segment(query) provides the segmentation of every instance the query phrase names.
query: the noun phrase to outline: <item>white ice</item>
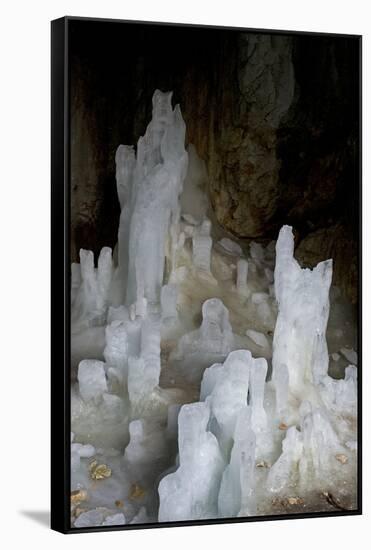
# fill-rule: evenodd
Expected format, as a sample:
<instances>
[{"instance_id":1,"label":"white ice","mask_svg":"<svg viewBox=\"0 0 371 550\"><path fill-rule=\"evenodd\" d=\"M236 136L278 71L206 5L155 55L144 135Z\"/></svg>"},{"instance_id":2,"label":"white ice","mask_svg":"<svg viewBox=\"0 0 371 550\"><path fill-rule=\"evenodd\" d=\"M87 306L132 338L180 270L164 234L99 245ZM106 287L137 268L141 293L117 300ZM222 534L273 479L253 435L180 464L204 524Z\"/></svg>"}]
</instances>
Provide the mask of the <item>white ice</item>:
<instances>
[{"instance_id":1,"label":"white ice","mask_svg":"<svg viewBox=\"0 0 371 550\"><path fill-rule=\"evenodd\" d=\"M93 400L97 402L107 390L107 383L104 366L104 362L93 360L84 360L79 363L78 372L79 390L82 398L86 401Z\"/></svg>"},{"instance_id":2,"label":"white ice","mask_svg":"<svg viewBox=\"0 0 371 550\"><path fill-rule=\"evenodd\" d=\"M197 403L189 405L183 405L179 415L179 467L176 472L168 475L161 480L158 489L160 497L159 521L191 520L217 517L217 509L218 489L225 464L216 437L207 428L210 415L209 407L204 403Z\"/></svg>"}]
</instances>

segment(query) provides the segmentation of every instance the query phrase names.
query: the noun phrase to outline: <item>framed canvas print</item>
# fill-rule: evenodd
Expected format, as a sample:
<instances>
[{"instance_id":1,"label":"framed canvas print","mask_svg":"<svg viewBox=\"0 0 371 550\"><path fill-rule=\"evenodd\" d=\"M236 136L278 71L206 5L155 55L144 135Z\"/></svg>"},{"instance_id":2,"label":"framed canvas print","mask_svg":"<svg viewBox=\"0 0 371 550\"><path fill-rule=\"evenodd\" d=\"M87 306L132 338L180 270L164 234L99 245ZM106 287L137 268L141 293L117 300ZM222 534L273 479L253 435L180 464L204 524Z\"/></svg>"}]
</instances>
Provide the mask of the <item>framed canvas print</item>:
<instances>
[{"instance_id":1,"label":"framed canvas print","mask_svg":"<svg viewBox=\"0 0 371 550\"><path fill-rule=\"evenodd\" d=\"M52 528L64 532L73 532L361 514L361 271L360 92L361 40L359 36L200 26L65 17L52 22Z\"/></svg>"}]
</instances>

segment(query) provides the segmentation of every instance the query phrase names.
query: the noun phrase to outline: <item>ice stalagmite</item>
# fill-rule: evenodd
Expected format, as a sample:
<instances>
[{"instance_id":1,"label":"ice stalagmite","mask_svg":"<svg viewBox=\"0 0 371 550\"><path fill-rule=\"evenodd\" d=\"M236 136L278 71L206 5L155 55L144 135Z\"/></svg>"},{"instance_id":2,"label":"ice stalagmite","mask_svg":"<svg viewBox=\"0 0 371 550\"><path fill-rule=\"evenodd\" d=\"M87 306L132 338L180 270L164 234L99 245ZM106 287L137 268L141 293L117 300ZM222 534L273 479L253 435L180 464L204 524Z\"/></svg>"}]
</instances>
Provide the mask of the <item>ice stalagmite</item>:
<instances>
[{"instance_id":1,"label":"ice stalagmite","mask_svg":"<svg viewBox=\"0 0 371 550\"><path fill-rule=\"evenodd\" d=\"M84 401L95 400L93 401L98 401L107 390L107 384L103 362L95 360L84 360L80 362L78 370L78 377L80 394Z\"/></svg>"},{"instance_id":2,"label":"ice stalagmite","mask_svg":"<svg viewBox=\"0 0 371 550\"><path fill-rule=\"evenodd\" d=\"M217 503L220 481L225 464L216 437L207 428L210 415L209 407L204 403L195 403L188 405L184 405L179 414L179 467L176 472L168 475L162 479L159 485L160 504L159 513L159 521L173 521L203 519L217 517Z\"/></svg>"},{"instance_id":3,"label":"ice stalagmite","mask_svg":"<svg viewBox=\"0 0 371 550\"><path fill-rule=\"evenodd\" d=\"M74 290L76 294L72 310L72 320L76 325L81 324L87 326L104 325L108 306L109 296L109 292L112 276L112 250L108 247L104 247L101 251L98 260L98 267L94 268L94 256L92 251L80 249L80 262L81 284L78 290Z\"/></svg>"},{"instance_id":4,"label":"ice stalagmite","mask_svg":"<svg viewBox=\"0 0 371 550\"><path fill-rule=\"evenodd\" d=\"M237 276L236 285L238 292L243 293L241 294L247 293L248 288L247 285L248 266L248 262L247 260L243 258L239 258L237 262Z\"/></svg>"},{"instance_id":5,"label":"ice stalagmite","mask_svg":"<svg viewBox=\"0 0 371 550\"><path fill-rule=\"evenodd\" d=\"M118 193L123 202L119 233L119 271L128 270L123 282L127 281L126 302L129 306L145 298L150 304L158 304L160 300L160 293L163 282L166 249L172 250L178 237L177 227L179 220L179 198L186 174L188 157L184 147L185 125L178 105L173 111L171 104L172 93L163 93L156 89L153 98L152 119L143 137L139 138L135 163L132 150L127 148L119 150L116 156ZM130 203L129 210L125 204ZM172 241L169 246L168 237Z\"/></svg>"},{"instance_id":6,"label":"ice stalagmite","mask_svg":"<svg viewBox=\"0 0 371 550\"><path fill-rule=\"evenodd\" d=\"M344 379L335 380L328 376L322 378L320 388L320 393L322 398L328 409L337 414L346 414L353 418L357 416L357 368L353 365L349 365L345 370L345 375Z\"/></svg>"},{"instance_id":7,"label":"ice stalagmite","mask_svg":"<svg viewBox=\"0 0 371 550\"><path fill-rule=\"evenodd\" d=\"M141 332L141 349L139 357L129 357L128 386L129 395L132 406L136 409L140 407L144 408L149 404L152 392L158 386L161 368L160 353L160 324L158 320L147 319L142 323Z\"/></svg>"},{"instance_id":8,"label":"ice stalagmite","mask_svg":"<svg viewBox=\"0 0 371 550\"><path fill-rule=\"evenodd\" d=\"M124 321L116 320L111 323L107 324L105 333L106 337L106 346L103 353L106 362L110 373L116 377L121 382L127 379L128 364L128 337L126 327Z\"/></svg>"},{"instance_id":9,"label":"ice stalagmite","mask_svg":"<svg viewBox=\"0 0 371 550\"><path fill-rule=\"evenodd\" d=\"M162 319L169 323L177 319L177 289L176 285L172 284L167 284L162 287L161 292L161 299Z\"/></svg>"},{"instance_id":10,"label":"ice stalagmite","mask_svg":"<svg viewBox=\"0 0 371 550\"><path fill-rule=\"evenodd\" d=\"M202 322L200 328L183 335L179 340L176 349L170 357L179 362L179 369L183 370L186 377L190 380L200 382L204 369L216 361L223 360L234 347L234 337L229 319L229 313L222 301L216 298L212 298L203 302L202 309Z\"/></svg>"},{"instance_id":11,"label":"ice stalagmite","mask_svg":"<svg viewBox=\"0 0 371 550\"><path fill-rule=\"evenodd\" d=\"M299 472L298 469L298 463L301 457L303 448L302 436L295 426L291 426L288 430L282 446L282 453L279 458L272 467L269 472L266 485L268 490L272 492L280 492L290 484L293 484L298 481Z\"/></svg>"},{"instance_id":12,"label":"ice stalagmite","mask_svg":"<svg viewBox=\"0 0 371 550\"><path fill-rule=\"evenodd\" d=\"M214 298L205 301L202 307L202 323L199 329L185 335L180 339L177 350L177 355L183 358L187 353L196 352L200 352L214 354L223 354L227 355L233 345L233 335L229 319L228 310L219 299Z\"/></svg>"},{"instance_id":13,"label":"ice stalagmite","mask_svg":"<svg viewBox=\"0 0 371 550\"><path fill-rule=\"evenodd\" d=\"M265 429L267 425L267 416L263 406L264 400L265 381L268 367L267 362L264 358L260 358L256 359L253 359L250 369L250 383L249 387L250 401L252 412L252 420L251 420L253 428L256 433Z\"/></svg>"},{"instance_id":14,"label":"ice stalagmite","mask_svg":"<svg viewBox=\"0 0 371 550\"><path fill-rule=\"evenodd\" d=\"M202 223L200 228L193 238L193 260L195 268L206 274L210 273L211 250L212 246L212 239L210 235L211 226L211 222L206 219Z\"/></svg>"},{"instance_id":15,"label":"ice stalagmite","mask_svg":"<svg viewBox=\"0 0 371 550\"><path fill-rule=\"evenodd\" d=\"M218 498L218 508L220 517L232 517L252 515L256 512L255 485L255 453L256 437L254 432L251 427L251 410L247 407L243 407L238 414L234 434L234 442L231 454L230 462L224 471Z\"/></svg>"},{"instance_id":16,"label":"ice stalagmite","mask_svg":"<svg viewBox=\"0 0 371 550\"><path fill-rule=\"evenodd\" d=\"M247 406L247 397L248 393L250 372L252 360L251 354L246 350L238 350L230 353L225 361L214 386L210 394L206 399L209 404L215 421L214 430L218 437L222 449L227 456L232 446L238 413Z\"/></svg>"},{"instance_id":17,"label":"ice stalagmite","mask_svg":"<svg viewBox=\"0 0 371 550\"><path fill-rule=\"evenodd\" d=\"M293 255L294 249L294 239L291 227L285 226L281 230L276 244L275 292L279 311L274 333L273 348L273 377L277 382L279 378L277 370L283 372L287 367L289 391L298 397L304 398L308 383L317 384L323 375L327 375L328 365L328 354L326 338L326 330L329 312L329 291L332 275L332 259L319 263L313 270L307 269L301 269ZM280 387L279 392L281 397L285 390ZM280 408L284 407L281 401Z\"/></svg>"}]
</instances>

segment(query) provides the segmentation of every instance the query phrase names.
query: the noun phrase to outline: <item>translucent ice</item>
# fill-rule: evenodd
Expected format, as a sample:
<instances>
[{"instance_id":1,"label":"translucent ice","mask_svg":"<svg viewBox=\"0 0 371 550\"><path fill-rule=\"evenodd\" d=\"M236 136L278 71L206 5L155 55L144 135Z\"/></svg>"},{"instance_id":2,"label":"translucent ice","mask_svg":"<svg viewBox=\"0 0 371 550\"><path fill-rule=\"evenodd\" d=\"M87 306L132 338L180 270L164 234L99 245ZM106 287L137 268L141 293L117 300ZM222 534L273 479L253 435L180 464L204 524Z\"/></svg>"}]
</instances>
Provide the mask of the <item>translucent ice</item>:
<instances>
[{"instance_id":1,"label":"translucent ice","mask_svg":"<svg viewBox=\"0 0 371 550\"><path fill-rule=\"evenodd\" d=\"M152 320L148 318L142 323L141 332L141 348L139 357L129 357L128 388L130 399L133 406L143 403L145 399L148 399L153 390L158 386L161 368L160 349L160 326L159 321Z\"/></svg>"},{"instance_id":2,"label":"translucent ice","mask_svg":"<svg viewBox=\"0 0 371 550\"><path fill-rule=\"evenodd\" d=\"M82 512L74 522L74 526L78 528L85 527L91 527L101 525L104 519L104 516L102 511L98 509L95 509L84 512Z\"/></svg>"},{"instance_id":3,"label":"translucent ice","mask_svg":"<svg viewBox=\"0 0 371 550\"><path fill-rule=\"evenodd\" d=\"M161 298L162 318L169 321L173 320L177 318L177 295L178 293L176 285L172 284L167 284L162 287L161 292Z\"/></svg>"},{"instance_id":4,"label":"translucent ice","mask_svg":"<svg viewBox=\"0 0 371 550\"><path fill-rule=\"evenodd\" d=\"M220 517L232 517L254 515L256 511L255 486L255 434L251 427L251 412L248 407L244 407L238 414L234 436L234 442L230 462L224 471L218 498L218 508Z\"/></svg>"},{"instance_id":5,"label":"translucent ice","mask_svg":"<svg viewBox=\"0 0 371 550\"><path fill-rule=\"evenodd\" d=\"M256 433L265 429L267 425L267 418L263 403L264 403L264 395L265 383L268 367L267 362L264 358L252 359L250 370L250 387L249 391L251 410L251 423L253 428Z\"/></svg>"},{"instance_id":6,"label":"translucent ice","mask_svg":"<svg viewBox=\"0 0 371 550\"><path fill-rule=\"evenodd\" d=\"M158 424L150 419L145 420L142 419L138 420L134 420L129 424L130 441L124 452L124 460L130 467L132 473L138 480L141 479L142 483L149 477L153 480L162 471L161 462L168 452L165 435L164 431L160 429Z\"/></svg>"},{"instance_id":7,"label":"translucent ice","mask_svg":"<svg viewBox=\"0 0 371 550\"><path fill-rule=\"evenodd\" d=\"M127 269L127 282L126 301L129 306L145 298L150 303L159 303L163 279L168 231L176 238L177 231L171 231L171 227L177 226L179 219L179 199L186 173L188 157L184 147L185 127L178 105L173 111L171 104L172 93L163 93L156 89L153 98L152 120L148 126L145 135L139 139L135 164L132 150L120 148L116 156L118 192L124 203L119 232L122 237L119 241L119 255L120 269ZM129 212L125 211L126 199L130 202ZM130 188L130 193L125 191Z\"/></svg>"},{"instance_id":8,"label":"translucent ice","mask_svg":"<svg viewBox=\"0 0 371 550\"><path fill-rule=\"evenodd\" d=\"M269 491L278 492L285 488L292 481L292 477L298 474L297 473L298 462L301 457L303 448L302 436L298 430L293 426L288 429L287 433L282 445L283 451L279 458L271 468L269 472L266 484Z\"/></svg>"},{"instance_id":9,"label":"translucent ice","mask_svg":"<svg viewBox=\"0 0 371 550\"><path fill-rule=\"evenodd\" d=\"M110 248L104 247L99 255L97 270L94 266L94 257L93 252L81 249L80 254L81 283L79 288L76 292L76 296L73 304L72 315L72 323L83 323L88 326L101 325L105 323L109 297L109 293L112 276L112 252Z\"/></svg>"},{"instance_id":10,"label":"translucent ice","mask_svg":"<svg viewBox=\"0 0 371 550\"><path fill-rule=\"evenodd\" d=\"M223 360L234 347L234 337L229 319L229 313L223 302L215 297L204 302L202 306L202 314L203 318L200 328L184 335L179 340L176 350L171 354L171 359L182 362L179 367L184 373L188 380L195 382L200 382L204 369L215 361Z\"/></svg>"},{"instance_id":11,"label":"translucent ice","mask_svg":"<svg viewBox=\"0 0 371 550\"><path fill-rule=\"evenodd\" d=\"M116 514L110 515L106 517L102 524L104 526L125 525L126 523L126 519L123 513L118 513Z\"/></svg>"},{"instance_id":12,"label":"translucent ice","mask_svg":"<svg viewBox=\"0 0 371 550\"><path fill-rule=\"evenodd\" d=\"M205 217L208 206L208 199L205 191L208 181L208 175L205 161L199 157L195 148L191 143L187 148L189 160L187 174L184 182L183 191L180 198L180 203L182 211L182 217L189 223L193 225L198 225Z\"/></svg>"},{"instance_id":13,"label":"translucent ice","mask_svg":"<svg viewBox=\"0 0 371 550\"><path fill-rule=\"evenodd\" d=\"M338 414L344 413L353 417L357 417L357 368L351 364L345 370L345 378L343 379L335 380L328 376L322 378L321 383L319 388L322 398L329 409Z\"/></svg>"},{"instance_id":14,"label":"translucent ice","mask_svg":"<svg viewBox=\"0 0 371 550\"><path fill-rule=\"evenodd\" d=\"M253 259L257 262L259 263L263 261L264 259L264 250L261 244L259 243L251 242L250 247L250 254Z\"/></svg>"},{"instance_id":15,"label":"translucent ice","mask_svg":"<svg viewBox=\"0 0 371 550\"><path fill-rule=\"evenodd\" d=\"M223 364L219 363L216 363L205 370L202 379L201 383L200 396L200 400L203 401L205 400L207 396L211 394L219 379L222 374L223 370Z\"/></svg>"},{"instance_id":16,"label":"translucent ice","mask_svg":"<svg viewBox=\"0 0 371 550\"><path fill-rule=\"evenodd\" d=\"M202 307L202 323L199 329L183 336L180 340L178 346L178 355L181 357L193 351L200 351L213 353L226 354L230 351L233 345L233 335L231 326L229 320L228 310L219 299L214 298L205 301Z\"/></svg>"},{"instance_id":17,"label":"translucent ice","mask_svg":"<svg viewBox=\"0 0 371 550\"><path fill-rule=\"evenodd\" d=\"M188 405L183 405L179 415L179 467L176 472L168 475L161 480L158 489L160 497L159 521L170 521L189 520L213 518L217 516L217 503L220 481L225 464L221 454L217 440L213 434L207 430L210 414L209 407L204 403L196 403Z\"/></svg>"},{"instance_id":18,"label":"translucent ice","mask_svg":"<svg viewBox=\"0 0 371 550\"><path fill-rule=\"evenodd\" d=\"M276 394L276 409L278 417L282 422L285 422L288 411L288 402L289 380L289 373L286 364L282 363L276 363L273 373L273 377L272 377L275 388Z\"/></svg>"},{"instance_id":19,"label":"translucent ice","mask_svg":"<svg viewBox=\"0 0 371 550\"><path fill-rule=\"evenodd\" d=\"M333 467L334 458L342 449L339 439L327 415L324 410L319 408L313 409L311 405L304 402L301 408L302 413L301 428L303 443L303 455L300 461L300 473L302 478L305 479L309 476L314 476L317 482L329 481Z\"/></svg>"},{"instance_id":20,"label":"translucent ice","mask_svg":"<svg viewBox=\"0 0 371 550\"><path fill-rule=\"evenodd\" d=\"M318 383L322 376L327 374L328 364L328 354L326 338L326 330L329 312L329 291L332 275L332 260L319 263L313 270L307 269L301 269L293 255L294 247L294 239L291 227L284 226L280 232L276 247L275 288L275 293L279 308L273 343L273 372L281 365L286 365L289 377L289 390L299 397L305 394L306 382Z\"/></svg>"},{"instance_id":21,"label":"translucent ice","mask_svg":"<svg viewBox=\"0 0 371 550\"><path fill-rule=\"evenodd\" d=\"M216 421L217 425L214 430L217 436L223 450L228 453L232 444L236 421L239 412L247 406L247 399L249 384L249 379L252 360L251 353L246 350L238 350L230 353L219 371L211 392L206 399L210 406L212 414Z\"/></svg>"},{"instance_id":22,"label":"translucent ice","mask_svg":"<svg viewBox=\"0 0 371 550\"><path fill-rule=\"evenodd\" d=\"M239 244L232 240L228 238L222 238L218 243L224 250L233 255L239 256L242 254L242 250Z\"/></svg>"},{"instance_id":23,"label":"translucent ice","mask_svg":"<svg viewBox=\"0 0 371 550\"><path fill-rule=\"evenodd\" d=\"M237 280L236 282L237 290L242 293L246 293L247 289L248 263L246 259L240 258L237 262Z\"/></svg>"},{"instance_id":24,"label":"translucent ice","mask_svg":"<svg viewBox=\"0 0 371 550\"><path fill-rule=\"evenodd\" d=\"M132 524L149 523L149 519L145 507L141 507L138 513L131 521L130 523Z\"/></svg>"},{"instance_id":25,"label":"translucent ice","mask_svg":"<svg viewBox=\"0 0 371 550\"><path fill-rule=\"evenodd\" d=\"M80 362L78 369L78 373L79 391L84 401L94 400L96 403L107 390L107 384L104 366L103 362L95 360L84 360Z\"/></svg>"},{"instance_id":26,"label":"translucent ice","mask_svg":"<svg viewBox=\"0 0 371 550\"><path fill-rule=\"evenodd\" d=\"M116 375L121 382L127 378L128 362L128 351L127 332L124 321L116 320L106 326L106 346L104 350L104 357L108 367L113 368Z\"/></svg>"},{"instance_id":27,"label":"translucent ice","mask_svg":"<svg viewBox=\"0 0 371 550\"><path fill-rule=\"evenodd\" d=\"M252 329L250 329L246 331L246 335L257 345L260 347L268 349L269 347L269 343L266 336L262 333L259 332Z\"/></svg>"},{"instance_id":28,"label":"translucent ice","mask_svg":"<svg viewBox=\"0 0 371 550\"><path fill-rule=\"evenodd\" d=\"M71 305L73 306L77 294L81 284L81 273L80 264L76 263L72 263L71 268Z\"/></svg>"},{"instance_id":29,"label":"translucent ice","mask_svg":"<svg viewBox=\"0 0 371 550\"><path fill-rule=\"evenodd\" d=\"M210 273L211 250L212 246L212 239L210 235L211 223L207 218L203 222L198 232L194 235L193 240L193 261L195 268L206 273Z\"/></svg>"}]
</instances>

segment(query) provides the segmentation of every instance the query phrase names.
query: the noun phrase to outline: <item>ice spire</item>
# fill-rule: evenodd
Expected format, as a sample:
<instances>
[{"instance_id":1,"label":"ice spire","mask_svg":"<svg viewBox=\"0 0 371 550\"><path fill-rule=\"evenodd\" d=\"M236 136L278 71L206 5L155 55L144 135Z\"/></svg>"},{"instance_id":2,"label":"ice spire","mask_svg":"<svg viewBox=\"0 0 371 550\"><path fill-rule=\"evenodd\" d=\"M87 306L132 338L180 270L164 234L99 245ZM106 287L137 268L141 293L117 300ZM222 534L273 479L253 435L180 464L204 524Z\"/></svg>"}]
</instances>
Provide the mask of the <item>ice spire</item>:
<instances>
[{"instance_id":1,"label":"ice spire","mask_svg":"<svg viewBox=\"0 0 371 550\"><path fill-rule=\"evenodd\" d=\"M279 309L274 335L273 346L273 377L277 385L278 377L277 369L283 371L287 367L289 391L301 397L308 382L318 384L322 377L327 374L328 364L328 355L326 339L326 330L329 312L329 291L332 275L332 259L319 263L313 270L307 269L301 269L293 255L294 249L294 239L291 226L283 226L278 237L276 248L275 287L275 293ZM280 396L284 395L284 388L279 389ZM280 406L284 406L280 397Z\"/></svg>"},{"instance_id":2,"label":"ice spire","mask_svg":"<svg viewBox=\"0 0 371 550\"><path fill-rule=\"evenodd\" d=\"M120 272L127 270L123 277L126 287L126 302L129 306L137 302L143 303L144 298L150 304L158 304L160 300L160 293L163 282L167 234L172 235L172 240L176 241L178 235L176 230L179 220L179 199L186 173L188 156L184 147L185 133L185 126L178 104L173 111L171 104L172 92L166 93L156 90L153 96L152 119L147 128L145 135L138 140L136 159L132 148L120 146L116 155L117 167L116 171L118 192L122 209L119 231L119 246L118 255ZM177 242L172 242L168 248L172 250Z\"/></svg>"},{"instance_id":3,"label":"ice spire","mask_svg":"<svg viewBox=\"0 0 371 550\"><path fill-rule=\"evenodd\" d=\"M179 467L177 471L164 477L159 484L160 505L159 512L159 521L172 521L213 518L217 516L217 501L220 482L225 463L222 457L216 437L207 428L210 415L210 410L206 403L200 402L182 406L179 415Z\"/></svg>"}]
</instances>

